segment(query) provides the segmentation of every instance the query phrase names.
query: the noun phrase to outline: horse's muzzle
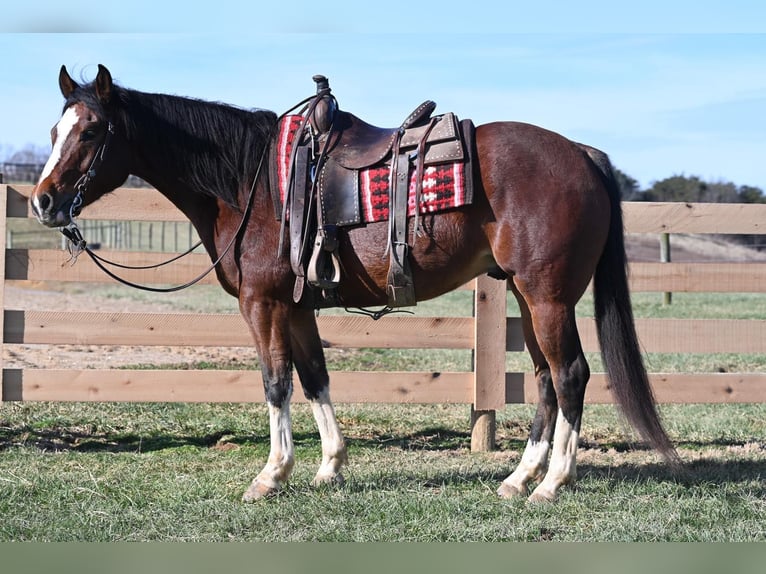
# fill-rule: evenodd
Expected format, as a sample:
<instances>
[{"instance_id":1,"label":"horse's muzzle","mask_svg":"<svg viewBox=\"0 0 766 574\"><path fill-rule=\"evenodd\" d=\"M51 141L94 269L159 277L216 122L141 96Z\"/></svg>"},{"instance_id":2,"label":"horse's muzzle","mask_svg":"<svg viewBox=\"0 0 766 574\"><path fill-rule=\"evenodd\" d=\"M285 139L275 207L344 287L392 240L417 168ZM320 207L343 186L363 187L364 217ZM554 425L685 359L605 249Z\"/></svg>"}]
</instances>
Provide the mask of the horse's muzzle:
<instances>
[{"instance_id":1,"label":"horse's muzzle","mask_svg":"<svg viewBox=\"0 0 766 574\"><path fill-rule=\"evenodd\" d=\"M48 192L39 192L33 194L30 200L30 204L32 211L40 223L48 227L61 227L67 225L71 222L70 212L72 203L71 199L57 206L52 195Z\"/></svg>"}]
</instances>

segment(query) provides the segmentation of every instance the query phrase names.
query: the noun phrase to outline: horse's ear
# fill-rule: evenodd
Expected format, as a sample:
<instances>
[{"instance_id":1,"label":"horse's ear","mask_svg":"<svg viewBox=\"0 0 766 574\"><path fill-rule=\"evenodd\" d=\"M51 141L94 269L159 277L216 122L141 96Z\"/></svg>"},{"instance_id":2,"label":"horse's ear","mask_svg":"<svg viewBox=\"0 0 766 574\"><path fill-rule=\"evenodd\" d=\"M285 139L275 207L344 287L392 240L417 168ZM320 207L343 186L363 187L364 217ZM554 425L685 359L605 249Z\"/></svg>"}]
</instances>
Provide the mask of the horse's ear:
<instances>
[{"instance_id":1,"label":"horse's ear","mask_svg":"<svg viewBox=\"0 0 766 574\"><path fill-rule=\"evenodd\" d=\"M74 81L68 73L65 66L62 65L60 70L59 79L59 85L61 92L65 99L69 98L70 95L78 88L78 84Z\"/></svg>"},{"instance_id":2,"label":"horse's ear","mask_svg":"<svg viewBox=\"0 0 766 574\"><path fill-rule=\"evenodd\" d=\"M112 77L108 69L99 63L97 76L95 81L96 89L96 93L100 101L104 105L109 104L112 96L113 84Z\"/></svg>"}]
</instances>

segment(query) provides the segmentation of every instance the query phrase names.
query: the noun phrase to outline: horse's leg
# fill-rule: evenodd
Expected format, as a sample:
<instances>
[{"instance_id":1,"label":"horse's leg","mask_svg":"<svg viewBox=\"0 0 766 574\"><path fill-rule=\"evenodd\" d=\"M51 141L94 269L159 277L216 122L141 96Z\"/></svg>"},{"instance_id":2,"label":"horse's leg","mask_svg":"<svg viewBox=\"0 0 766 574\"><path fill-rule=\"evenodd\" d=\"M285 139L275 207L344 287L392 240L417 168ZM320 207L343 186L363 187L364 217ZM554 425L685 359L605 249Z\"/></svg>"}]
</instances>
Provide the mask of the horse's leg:
<instances>
[{"instance_id":1,"label":"horse's leg","mask_svg":"<svg viewBox=\"0 0 766 574\"><path fill-rule=\"evenodd\" d=\"M343 464L347 462L347 453L345 443L329 395L329 379L315 317L311 310L295 310L291 316L291 336L294 362L306 397L309 401L319 430L322 448L322 461L312 484L316 486L322 484L343 484L344 479L340 471Z\"/></svg>"},{"instance_id":2,"label":"horse's leg","mask_svg":"<svg viewBox=\"0 0 766 574\"><path fill-rule=\"evenodd\" d=\"M502 482L497 492L499 496L506 498L529 495L527 484L531 481L543 479L548 467L548 457L555 426L558 405L548 363L538 344L533 328L531 315L528 305L516 288L510 284L519 304L526 346L534 364L538 390L538 407L522 457L516 470Z\"/></svg>"},{"instance_id":3,"label":"horse's leg","mask_svg":"<svg viewBox=\"0 0 766 574\"><path fill-rule=\"evenodd\" d=\"M530 497L530 502L554 501L561 486L573 483L576 478L576 456L586 385L590 375L590 371L582 350L576 326L574 306L546 298L541 302L530 301L532 324L540 349L547 359L558 405L550 460L547 472Z\"/></svg>"},{"instance_id":4,"label":"horse's leg","mask_svg":"<svg viewBox=\"0 0 766 574\"><path fill-rule=\"evenodd\" d=\"M281 302L270 300L259 300L254 302L246 298L240 298L241 310L251 329L262 365L263 384L269 413L270 429L270 452L265 466L252 482L243 496L243 501L252 501L276 493L288 479L294 464L294 451L290 412L290 401L292 393L292 368L289 338L289 310L287 305Z\"/></svg>"}]
</instances>

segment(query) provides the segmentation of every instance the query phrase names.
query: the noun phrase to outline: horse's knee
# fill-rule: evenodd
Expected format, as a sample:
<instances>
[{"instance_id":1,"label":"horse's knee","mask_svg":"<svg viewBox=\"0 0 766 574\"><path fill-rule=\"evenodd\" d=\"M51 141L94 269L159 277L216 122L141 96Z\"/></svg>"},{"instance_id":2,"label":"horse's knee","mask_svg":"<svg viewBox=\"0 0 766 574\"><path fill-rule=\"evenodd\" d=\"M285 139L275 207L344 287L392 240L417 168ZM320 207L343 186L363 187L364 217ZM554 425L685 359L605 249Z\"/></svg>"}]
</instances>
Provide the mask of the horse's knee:
<instances>
[{"instance_id":1,"label":"horse's knee","mask_svg":"<svg viewBox=\"0 0 766 574\"><path fill-rule=\"evenodd\" d=\"M293 388L292 377L292 370L288 364L288 368L282 369L278 372L275 372L265 366L262 368L262 372L265 397L268 403L278 408L282 407L291 397Z\"/></svg>"}]
</instances>

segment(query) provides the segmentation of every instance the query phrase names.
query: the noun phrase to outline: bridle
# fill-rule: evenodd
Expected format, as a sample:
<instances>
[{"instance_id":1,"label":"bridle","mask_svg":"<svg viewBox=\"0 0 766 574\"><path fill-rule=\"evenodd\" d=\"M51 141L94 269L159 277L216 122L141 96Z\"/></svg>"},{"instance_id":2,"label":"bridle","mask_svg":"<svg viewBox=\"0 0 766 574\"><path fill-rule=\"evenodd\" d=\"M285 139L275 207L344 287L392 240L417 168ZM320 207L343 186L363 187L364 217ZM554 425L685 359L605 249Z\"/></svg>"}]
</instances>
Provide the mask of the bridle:
<instances>
[{"instance_id":1,"label":"bridle","mask_svg":"<svg viewBox=\"0 0 766 574\"><path fill-rule=\"evenodd\" d=\"M91 182L95 177L99 168L102 164L110 143L111 139L115 132L114 125L110 120L107 125L107 131L103 142L94 156L88 169L83 173L74 186L77 193L74 198L70 207L70 222L72 222L76 216L80 214L85 194Z\"/></svg>"}]
</instances>

